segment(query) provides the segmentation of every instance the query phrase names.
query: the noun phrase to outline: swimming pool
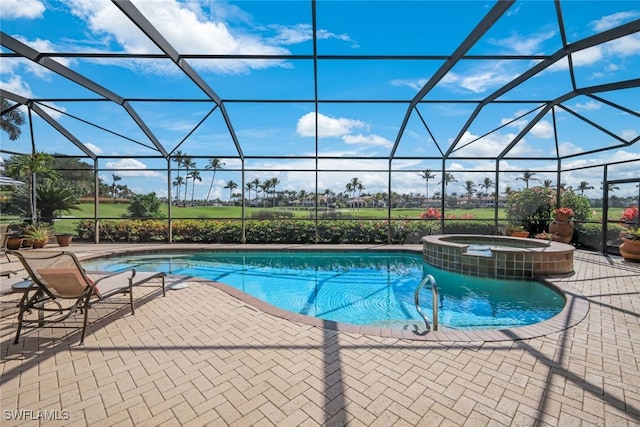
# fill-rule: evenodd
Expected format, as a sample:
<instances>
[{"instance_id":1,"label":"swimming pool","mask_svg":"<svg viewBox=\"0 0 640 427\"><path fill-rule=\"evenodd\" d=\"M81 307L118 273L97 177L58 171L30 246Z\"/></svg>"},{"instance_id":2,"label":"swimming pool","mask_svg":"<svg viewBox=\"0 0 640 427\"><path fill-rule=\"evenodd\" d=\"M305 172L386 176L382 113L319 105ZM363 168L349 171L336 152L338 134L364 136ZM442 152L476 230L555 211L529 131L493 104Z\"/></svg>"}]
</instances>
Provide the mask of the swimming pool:
<instances>
[{"instance_id":1,"label":"swimming pool","mask_svg":"<svg viewBox=\"0 0 640 427\"><path fill-rule=\"evenodd\" d=\"M277 307L291 312L342 323L387 328L422 328L424 324L414 305L414 290L426 274L432 274L437 280L439 292L439 322L441 327L467 330L493 328L506 328L533 324L553 317L563 309L565 300L561 293L543 284L532 281L502 280L464 276L457 273L437 269L425 263L420 254L400 252L365 251L312 251L281 252L277 251L197 252L188 251L145 254L130 254L82 262L87 270L120 271L131 267L143 271L162 271L172 274L193 276L224 283ZM430 313L432 298L430 291L421 294L421 306L426 313Z\"/></svg>"}]
</instances>

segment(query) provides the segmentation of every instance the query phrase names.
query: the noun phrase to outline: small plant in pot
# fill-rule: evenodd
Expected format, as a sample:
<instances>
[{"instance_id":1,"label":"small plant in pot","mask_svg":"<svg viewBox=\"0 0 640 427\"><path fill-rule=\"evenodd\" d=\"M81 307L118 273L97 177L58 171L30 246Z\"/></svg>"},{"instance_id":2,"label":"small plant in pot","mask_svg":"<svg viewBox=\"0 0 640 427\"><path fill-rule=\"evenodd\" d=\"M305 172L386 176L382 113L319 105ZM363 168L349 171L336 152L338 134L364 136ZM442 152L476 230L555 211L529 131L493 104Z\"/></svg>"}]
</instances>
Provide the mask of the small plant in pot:
<instances>
[{"instance_id":1,"label":"small plant in pot","mask_svg":"<svg viewBox=\"0 0 640 427\"><path fill-rule=\"evenodd\" d=\"M59 246L69 246L72 240L73 236L72 234L67 233L63 234L55 234L56 240Z\"/></svg>"},{"instance_id":2,"label":"small plant in pot","mask_svg":"<svg viewBox=\"0 0 640 427\"><path fill-rule=\"evenodd\" d=\"M28 226L23 229L23 237L26 239L31 239L33 243L33 248L41 248L45 246L49 241L51 237L52 233L52 228L48 224L40 222L42 223L35 223Z\"/></svg>"}]
</instances>

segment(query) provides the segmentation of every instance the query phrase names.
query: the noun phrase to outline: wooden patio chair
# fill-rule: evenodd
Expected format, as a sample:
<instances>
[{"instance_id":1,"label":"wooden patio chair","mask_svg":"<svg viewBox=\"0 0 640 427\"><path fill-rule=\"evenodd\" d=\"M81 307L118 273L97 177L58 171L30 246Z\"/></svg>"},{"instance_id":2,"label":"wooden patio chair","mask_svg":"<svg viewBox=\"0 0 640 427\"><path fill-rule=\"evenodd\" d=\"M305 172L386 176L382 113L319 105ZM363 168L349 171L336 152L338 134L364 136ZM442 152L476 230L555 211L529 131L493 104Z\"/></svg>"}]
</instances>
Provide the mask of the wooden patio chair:
<instances>
[{"instance_id":1,"label":"wooden patio chair","mask_svg":"<svg viewBox=\"0 0 640 427\"><path fill-rule=\"evenodd\" d=\"M18 317L18 326L14 344L18 343L22 327L26 324L38 324L37 327L63 322L78 311L83 311L84 317L80 341L83 344L88 320L88 312L93 304L115 295L128 293L131 313L135 315L133 289L153 279L161 279L162 293L165 297L165 272L137 272L133 269L118 273L108 273L96 275L86 273L75 254L65 251L46 251L34 250L25 252L7 251L19 258L33 283L25 294L21 302ZM25 313L38 314L35 319L25 319ZM50 325L53 327L70 327L68 326Z\"/></svg>"}]
</instances>

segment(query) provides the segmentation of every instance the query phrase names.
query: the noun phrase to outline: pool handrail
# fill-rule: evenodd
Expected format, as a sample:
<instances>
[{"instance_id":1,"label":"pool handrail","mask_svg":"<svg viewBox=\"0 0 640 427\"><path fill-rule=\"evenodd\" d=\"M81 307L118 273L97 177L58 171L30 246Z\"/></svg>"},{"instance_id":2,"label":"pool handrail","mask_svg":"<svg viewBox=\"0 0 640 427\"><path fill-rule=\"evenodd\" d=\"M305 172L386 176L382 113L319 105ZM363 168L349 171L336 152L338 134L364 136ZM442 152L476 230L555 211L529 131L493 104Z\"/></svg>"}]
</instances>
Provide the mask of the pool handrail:
<instances>
[{"instance_id":1,"label":"pool handrail","mask_svg":"<svg viewBox=\"0 0 640 427\"><path fill-rule=\"evenodd\" d=\"M438 331L438 301L439 301L437 284L435 279L431 274L427 274L422 280L416 289L414 296L416 309L421 316L425 322L425 326L427 331ZM433 320L432 325L422 311L420 307L419 295L421 290L427 283L430 283L432 292L433 304L432 312Z\"/></svg>"}]
</instances>

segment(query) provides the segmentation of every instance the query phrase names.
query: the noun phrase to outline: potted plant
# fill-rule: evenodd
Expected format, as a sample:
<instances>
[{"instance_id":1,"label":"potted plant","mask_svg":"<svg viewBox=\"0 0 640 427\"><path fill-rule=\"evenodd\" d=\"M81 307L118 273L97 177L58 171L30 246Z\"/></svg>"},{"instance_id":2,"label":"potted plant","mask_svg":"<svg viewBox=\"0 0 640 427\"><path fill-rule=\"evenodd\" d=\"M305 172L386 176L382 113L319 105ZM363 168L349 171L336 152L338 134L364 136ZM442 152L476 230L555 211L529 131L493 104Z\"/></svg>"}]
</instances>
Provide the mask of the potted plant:
<instances>
[{"instance_id":1,"label":"potted plant","mask_svg":"<svg viewBox=\"0 0 640 427\"><path fill-rule=\"evenodd\" d=\"M23 239L19 234L10 234L7 238L6 244L6 248L9 250L17 250L21 247Z\"/></svg>"},{"instance_id":2,"label":"potted plant","mask_svg":"<svg viewBox=\"0 0 640 427\"><path fill-rule=\"evenodd\" d=\"M59 246L69 246L72 240L73 236L74 235L67 233L63 233L65 234L55 234L56 240Z\"/></svg>"},{"instance_id":3,"label":"potted plant","mask_svg":"<svg viewBox=\"0 0 640 427\"><path fill-rule=\"evenodd\" d=\"M41 248L45 246L49 241L51 237L52 231L51 227L48 224L40 222L41 223L35 223L28 226L23 229L23 237L27 239L31 239L33 243L33 248Z\"/></svg>"},{"instance_id":4,"label":"potted plant","mask_svg":"<svg viewBox=\"0 0 640 427\"><path fill-rule=\"evenodd\" d=\"M553 212L554 219L549 225L549 233L557 236L557 241L565 243L570 243L573 237L574 227L572 220L575 214L572 208L566 207L558 207Z\"/></svg>"},{"instance_id":5,"label":"potted plant","mask_svg":"<svg viewBox=\"0 0 640 427\"><path fill-rule=\"evenodd\" d=\"M619 247L620 253L625 260L634 261L640 261L640 234L639 211L638 205L624 209L621 215L621 219L625 222L627 228L621 231L620 237L624 241Z\"/></svg>"}]
</instances>

